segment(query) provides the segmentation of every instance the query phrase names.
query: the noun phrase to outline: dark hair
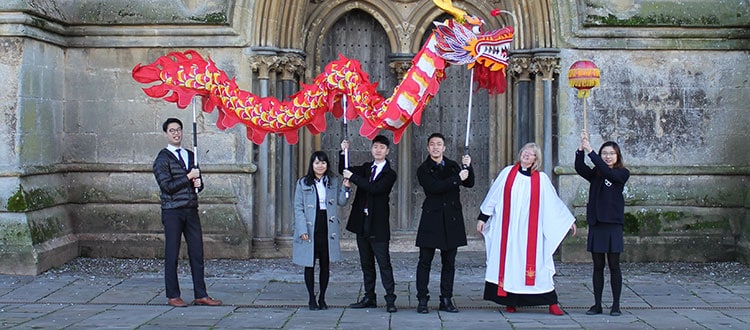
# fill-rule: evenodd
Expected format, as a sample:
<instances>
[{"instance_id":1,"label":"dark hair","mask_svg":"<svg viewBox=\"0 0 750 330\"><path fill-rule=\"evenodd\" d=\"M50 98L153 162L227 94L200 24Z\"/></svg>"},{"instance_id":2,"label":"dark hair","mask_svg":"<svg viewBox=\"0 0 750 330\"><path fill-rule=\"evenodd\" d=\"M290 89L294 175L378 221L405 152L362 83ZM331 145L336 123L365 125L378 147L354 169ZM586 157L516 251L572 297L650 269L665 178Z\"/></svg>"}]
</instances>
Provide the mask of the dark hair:
<instances>
[{"instance_id":1,"label":"dark hair","mask_svg":"<svg viewBox=\"0 0 750 330\"><path fill-rule=\"evenodd\" d=\"M604 147L612 147L616 152L617 156L617 160L614 165L613 163L613 168L624 168L624 163L622 157L621 151L619 146L616 142L612 141L608 141L604 143L603 143L599 150L598 154L601 156L601 153Z\"/></svg>"},{"instance_id":2,"label":"dark hair","mask_svg":"<svg viewBox=\"0 0 750 330\"><path fill-rule=\"evenodd\" d=\"M316 151L312 153L309 162L307 174L304 177L304 183L309 186L314 185L316 178L315 173L313 169L313 164L316 159L327 164L327 169L324 175L330 178L334 175L331 168L331 164L327 155L324 151Z\"/></svg>"},{"instance_id":3,"label":"dark hair","mask_svg":"<svg viewBox=\"0 0 750 330\"><path fill-rule=\"evenodd\" d=\"M181 129L183 126L182 122L179 119L175 118L169 118L163 123L162 127L164 132L166 132L168 127L171 123L178 123Z\"/></svg>"},{"instance_id":4,"label":"dark hair","mask_svg":"<svg viewBox=\"0 0 750 330\"><path fill-rule=\"evenodd\" d=\"M377 135L372 141L373 145L375 143L379 143L384 144L387 148L390 146L390 142L388 138L383 135Z\"/></svg>"},{"instance_id":5,"label":"dark hair","mask_svg":"<svg viewBox=\"0 0 750 330\"><path fill-rule=\"evenodd\" d=\"M437 138L435 137L442 139L444 144L445 142L445 138L443 134L439 133L435 132L437 133L433 133L428 137L427 141L429 144L429 141L433 138Z\"/></svg>"}]
</instances>

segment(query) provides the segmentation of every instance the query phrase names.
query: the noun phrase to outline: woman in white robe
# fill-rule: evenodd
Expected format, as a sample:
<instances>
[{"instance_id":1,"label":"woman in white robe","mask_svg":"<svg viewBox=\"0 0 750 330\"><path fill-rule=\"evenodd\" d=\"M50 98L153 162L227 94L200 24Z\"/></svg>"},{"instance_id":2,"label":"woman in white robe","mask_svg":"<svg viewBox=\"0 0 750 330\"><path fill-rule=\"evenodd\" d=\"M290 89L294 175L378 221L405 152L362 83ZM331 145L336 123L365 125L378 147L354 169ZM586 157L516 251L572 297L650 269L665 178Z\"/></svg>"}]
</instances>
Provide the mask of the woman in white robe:
<instances>
[{"instance_id":1,"label":"woman in white robe","mask_svg":"<svg viewBox=\"0 0 750 330\"><path fill-rule=\"evenodd\" d=\"M484 298L506 306L506 312L515 312L518 306L549 305L549 313L556 315L565 314L559 307L553 279L555 272L553 254L566 235L570 228L575 236L575 219L565 204L558 196L547 175L539 171L539 167L542 162L540 149L535 143L528 143L519 151L519 162L503 169L493 183L480 208L481 213L478 219L477 230L483 234L486 248L486 266Z\"/></svg>"}]
</instances>

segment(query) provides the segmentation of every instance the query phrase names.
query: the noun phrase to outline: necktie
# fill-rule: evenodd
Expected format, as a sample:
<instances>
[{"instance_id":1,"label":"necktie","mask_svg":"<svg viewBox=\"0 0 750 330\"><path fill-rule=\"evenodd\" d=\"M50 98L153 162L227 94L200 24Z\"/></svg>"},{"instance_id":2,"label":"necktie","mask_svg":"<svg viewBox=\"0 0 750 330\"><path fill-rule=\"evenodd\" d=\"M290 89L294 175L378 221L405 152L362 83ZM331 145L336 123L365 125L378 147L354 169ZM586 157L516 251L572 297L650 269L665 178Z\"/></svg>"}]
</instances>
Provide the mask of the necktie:
<instances>
[{"instance_id":1,"label":"necktie","mask_svg":"<svg viewBox=\"0 0 750 330\"><path fill-rule=\"evenodd\" d=\"M369 181L372 182L374 180L376 172L377 167L378 166L373 164L372 166L371 173Z\"/></svg>"},{"instance_id":2,"label":"necktie","mask_svg":"<svg viewBox=\"0 0 750 330\"><path fill-rule=\"evenodd\" d=\"M180 163L183 168L183 169L187 169L187 168L181 153L181 149L176 149L176 150Z\"/></svg>"}]
</instances>

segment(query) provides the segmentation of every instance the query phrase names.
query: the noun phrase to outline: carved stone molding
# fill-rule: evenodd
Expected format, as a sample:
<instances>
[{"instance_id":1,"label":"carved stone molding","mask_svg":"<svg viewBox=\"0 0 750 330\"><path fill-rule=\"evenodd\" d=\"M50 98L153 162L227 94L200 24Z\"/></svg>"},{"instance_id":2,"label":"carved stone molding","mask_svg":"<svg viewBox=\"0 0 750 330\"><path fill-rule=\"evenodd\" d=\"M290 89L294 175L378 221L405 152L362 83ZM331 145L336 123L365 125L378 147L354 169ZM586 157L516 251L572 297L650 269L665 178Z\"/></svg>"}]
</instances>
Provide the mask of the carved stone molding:
<instances>
[{"instance_id":1,"label":"carved stone molding","mask_svg":"<svg viewBox=\"0 0 750 330\"><path fill-rule=\"evenodd\" d=\"M303 57L299 55L293 54L287 54L279 57L278 65L274 68L281 73L281 80L294 80L295 76L303 76L306 68L306 63Z\"/></svg>"},{"instance_id":2,"label":"carved stone molding","mask_svg":"<svg viewBox=\"0 0 750 330\"><path fill-rule=\"evenodd\" d=\"M268 79L271 77L269 75L270 71L275 70L278 65L279 61L279 57L275 55L256 55L250 57L250 66L253 71L258 73L258 79Z\"/></svg>"},{"instance_id":3,"label":"carved stone molding","mask_svg":"<svg viewBox=\"0 0 750 330\"><path fill-rule=\"evenodd\" d=\"M412 37L416 28L416 26L408 22L403 22L400 24L395 25L395 29L399 37L401 43L400 47L402 47L401 51L410 51L409 46L412 42Z\"/></svg>"},{"instance_id":4,"label":"carved stone molding","mask_svg":"<svg viewBox=\"0 0 750 330\"><path fill-rule=\"evenodd\" d=\"M407 61L403 60L390 61L389 66L392 72L396 74L399 80L403 78L403 77L406 73L411 67L412 64L410 60Z\"/></svg>"},{"instance_id":5,"label":"carved stone molding","mask_svg":"<svg viewBox=\"0 0 750 330\"><path fill-rule=\"evenodd\" d=\"M530 74L532 73L530 70L532 59L531 57L519 56L515 56L510 58L508 70L511 75L522 81L526 81L530 80Z\"/></svg>"},{"instance_id":6,"label":"carved stone molding","mask_svg":"<svg viewBox=\"0 0 750 330\"><path fill-rule=\"evenodd\" d=\"M560 66L560 59L557 57L544 56L542 57L534 57L531 64L533 73L537 74L541 73L543 75L543 79L548 80L552 80L555 74L559 74Z\"/></svg>"}]
</instances>

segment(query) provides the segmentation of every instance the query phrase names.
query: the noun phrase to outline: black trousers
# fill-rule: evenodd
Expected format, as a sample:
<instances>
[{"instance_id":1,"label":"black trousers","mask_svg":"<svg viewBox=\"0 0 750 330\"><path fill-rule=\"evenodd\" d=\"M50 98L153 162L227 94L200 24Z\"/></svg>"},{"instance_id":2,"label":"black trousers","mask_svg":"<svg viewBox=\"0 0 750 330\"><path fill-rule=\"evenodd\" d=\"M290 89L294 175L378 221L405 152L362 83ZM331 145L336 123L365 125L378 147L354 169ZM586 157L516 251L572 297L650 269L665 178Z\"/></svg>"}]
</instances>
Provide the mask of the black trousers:
<instances>
[{"instance_id":1,"label":"black trousers","mask_svg":"<svg viewBox=\"0 0 750 330\"><path fill-rule=\"evenodd\" d=\"M417 267L416 279L417 297L419 299L427 298L429 293L428 287L432 261L435 253L436 248L428 248L420 247L419 259ZM457 253L457 248L452 249L442 250L440 251L442 265L441 274L440 293L442 298L452 298L455 273L455 260Z\"/></svg>"},{"instance_id":2,"label":"black trousers","mask_svg":"<svg viewBox=\"0 0 750 330\"><path fill-rule=\"evenodd\" d=\"M204 277L203 243L202 238L202 230L197 208L182 208L178 209L162 209L162 222L164 227L165 241L165 259L164 261L166 294L167 298L175 298L181 296L177 274L177 270L181 238L184 234L185 237L191 270L195 299L207 297L206 287Z\"/></svg>"},{"instance_id":3,"label":"black trousers","mask_svg":"<svg viewBox=\"0 0 750 330\"><path fill-rule=\"evenodd\" d=\"M357 244L359 252L364 284L365 293L365 297L376 299L375 290L376 275L375 262L377 260L381 276L382 284L386 292L385 298L386 302L392 303L396 300L395 289L395 284L389 252L389 242L377 242L370 238L366 238L361 235L357 235Z\"/></svg>"}]
</instances>

